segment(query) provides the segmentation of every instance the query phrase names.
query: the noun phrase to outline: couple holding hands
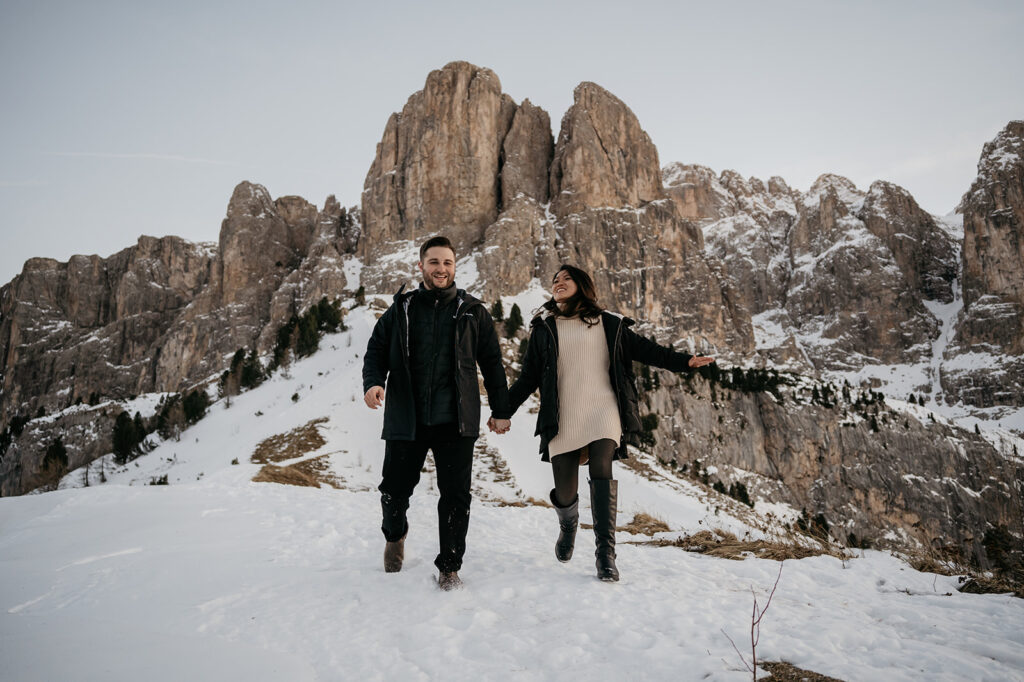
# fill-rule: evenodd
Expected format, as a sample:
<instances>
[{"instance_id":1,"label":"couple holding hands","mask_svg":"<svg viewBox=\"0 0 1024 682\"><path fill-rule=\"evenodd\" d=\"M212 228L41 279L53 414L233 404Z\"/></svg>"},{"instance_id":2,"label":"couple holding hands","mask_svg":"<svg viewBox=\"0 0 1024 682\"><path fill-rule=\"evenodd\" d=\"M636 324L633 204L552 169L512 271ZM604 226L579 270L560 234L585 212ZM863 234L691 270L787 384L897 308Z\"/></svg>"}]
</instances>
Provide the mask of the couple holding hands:
<instances>
[{"instance_id":1,"label":"couple holding hands","mask_svg":"<svg viewBox=\"0 0 1024 682\"><path fill-rule=\"evenodd\" d=\"M424 280L416 290L396 293L393 303L377 322L367 346L363 367L364 401L373 410L384 404L385 455L380 489L385 540L384 571L397 572L402 568L409 502L429 450L433 452L440 498L438 503L440 551L434 562L439 571L438 585L445 590L458 589L470 512L473 451L480 425L479 367L492 411L487 426L496 433L507 433L512 415L535 390L541 391L537 428L542 459L552 464L554 488L549 495L561 528L554 548L557 560L564 562L571 558L578 524L578 470L588 466L596 548L597 578L617 582L615 539L617 483L612 477L612 460L626 458L626 447L641 431L637 390L631 364L635 361L677 372L697 368L715 360L673 351L631 331L633 321L600 308L591 276L573 265L562 265L553 277L550 297L533 321L520 377L508 388L495 327L484 303L455 286L455 250L448 238L437 236L422 244L418 266Z\"/></svg>"}]
</instances>

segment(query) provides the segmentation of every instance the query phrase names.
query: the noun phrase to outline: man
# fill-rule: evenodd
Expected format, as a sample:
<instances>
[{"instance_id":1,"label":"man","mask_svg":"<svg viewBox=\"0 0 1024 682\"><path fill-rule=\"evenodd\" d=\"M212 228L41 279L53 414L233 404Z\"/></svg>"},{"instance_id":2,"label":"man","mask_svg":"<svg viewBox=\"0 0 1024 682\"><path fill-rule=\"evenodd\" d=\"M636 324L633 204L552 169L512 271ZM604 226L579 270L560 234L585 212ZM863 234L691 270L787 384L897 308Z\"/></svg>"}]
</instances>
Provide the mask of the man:
<instances>
[{"instance_id":1,"label":"man","mask_svg":"<svg viewBox=\"0 0 1024 682\"><path fill-rule=\"evenodd\" d=\"M364 401L373 410L384 404L383 438L386 442L382 481L379 487L383 514L382 530L386 540L384 564L385 572L400 572L404 556L404 542L408 529L406 513L428 450L433 452L440 495L438 506L440 551L434 562L439 571L438 585L446 591L462 586L458 574L462 564L469 519L472 457L480 423L480 400L476 366L480 367L492 412L487 426L502 434L510 428L507 384L493 322L483 303L454 285L456 252L448 239L438 235L422 244L418 266L424 282L413 292L398 291L391 305L376 324L367 347L363 365Z\"/></svg>"}]
</instances>

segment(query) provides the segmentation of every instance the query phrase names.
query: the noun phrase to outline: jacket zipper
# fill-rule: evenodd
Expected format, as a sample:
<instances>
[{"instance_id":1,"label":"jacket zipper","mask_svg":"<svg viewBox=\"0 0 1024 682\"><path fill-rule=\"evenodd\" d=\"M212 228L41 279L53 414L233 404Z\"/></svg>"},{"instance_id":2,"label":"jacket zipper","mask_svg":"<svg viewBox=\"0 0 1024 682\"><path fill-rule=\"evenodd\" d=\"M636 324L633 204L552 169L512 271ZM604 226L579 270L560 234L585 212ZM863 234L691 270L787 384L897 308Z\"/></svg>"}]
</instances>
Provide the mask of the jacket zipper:
<instances>
[{"instance_id":1,"label":"jacket zipper","mask_svg":"<svg viewBox=\"0 0 1024 682\"><path fill-rule=\"evenodd\" d=\"M554 363L555 361L555 384L554 388L555 402L555 408L554 415L556 428L559 426L560 398L558 391L558 376L557 369L559 353L559 343L557 333L557 329L550 326L554 322L550 322L553 318L548 317L543 320L544 324L552 338L555 354Z\"/></svg>"},{"instance_id":2,"label":"jacket zipper","mask_svg":"<svg viewBox=\"0 0 1024 682\"><path fill-rule=\"evenodd\" d=\"M615 391L617 403L619 399L619 391L617 379L617 373L615 370L615 364L621 335L621 331L624 323L620 320L616 330L616 335L613 342L612 355L610 359L610 368L613 387ZM621 413L621 405L620 407L620 415Z\"/></svg>"},{"instance_id":3,"label":"jacket zipper","mask_svg":"<svg viewBox=\"0 0 1024 682\"><path fill-rule=\"evenodd\" d=\"M434 390L434 374L436 366L436 358L432 358L430 364L426 385L427 395L426 412L423 416L425 420L430 420L432 413L432 401ZM432 314L431 325L431 349L437 349L437 317L440 300L435 298Z\"/></svg>"},{"instance_id":4,"label":"jacket zipper","mask_svg":"<svg viewBox=\"0 0 1024 682\"><path fill-rule=\"evenodd\" d=\"M464 423L462 407L462 397L460 391L460 382L458 381L459 363L459 356L458 352L459 342L459 323L460 317L465 301L462 297L458 297L456 310L453 316L455 320L453 334L453 351L452 360L455 378L456 409L457 415L457 419L460 435L464 430L465 425Z\"/></svg>"}]
</instances>

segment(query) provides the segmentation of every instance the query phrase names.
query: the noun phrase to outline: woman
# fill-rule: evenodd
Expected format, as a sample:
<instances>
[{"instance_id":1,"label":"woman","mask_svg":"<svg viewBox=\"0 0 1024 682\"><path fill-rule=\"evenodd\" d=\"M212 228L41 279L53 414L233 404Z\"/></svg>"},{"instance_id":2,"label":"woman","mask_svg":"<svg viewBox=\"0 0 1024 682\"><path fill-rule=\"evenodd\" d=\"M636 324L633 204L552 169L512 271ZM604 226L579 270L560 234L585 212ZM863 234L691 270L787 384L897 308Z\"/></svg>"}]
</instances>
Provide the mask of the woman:
<instances>
[{"instance_id":1,"label":"woman","mask_svg":"<svg viewBox=\"0 0 1024 682\"><path fill-rule=\"evenodd\" d=\"M543 461L551 461L555 486L550 495L559 519L560 530L555 549L559 562L571 559L578 522L578 469L586 464L589 468L598 578L605 581L618 581L619 573L615 563L615 529L617 505L617 482L612 479L612 460L626 458L626 444L636 444L641 427L632 363L636 361L674 371L694 369L715 361L711 358L690 356L659 345L629 330L634 321L602 310L598 304L593 280L585 271L570 265L562 265L552 280L552 297L531 324L531 333L521 375L509 390L513 413L539 387L541 404L536 427Z\"/></svg>"}]
</instances>

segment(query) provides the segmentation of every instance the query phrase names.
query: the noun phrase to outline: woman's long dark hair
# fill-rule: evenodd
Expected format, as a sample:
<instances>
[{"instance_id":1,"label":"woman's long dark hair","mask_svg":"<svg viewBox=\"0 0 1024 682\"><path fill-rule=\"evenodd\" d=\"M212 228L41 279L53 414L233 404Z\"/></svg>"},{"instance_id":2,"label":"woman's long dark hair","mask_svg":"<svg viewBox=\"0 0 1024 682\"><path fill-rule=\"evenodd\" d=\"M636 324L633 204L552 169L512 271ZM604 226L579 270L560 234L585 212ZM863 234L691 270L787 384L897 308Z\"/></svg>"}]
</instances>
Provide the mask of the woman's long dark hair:
<instances>
[{"instance_id":1,"label":"woman's long dark hair","mask_svg":"<svg viewBox=\"0 0 1024 682\"><path fill-rule=\"evenodd\" d=\"M568 318L578 316L591 327L599 322L602 309L597 302L596 288L590 275L581 269L568 264L563 264L553 276L552 281L561 271L566 271L577 287L576 293L565 302L564 308L560 308L553 297L541 306L555 315Z\"/></svg>"}]
</instances>

